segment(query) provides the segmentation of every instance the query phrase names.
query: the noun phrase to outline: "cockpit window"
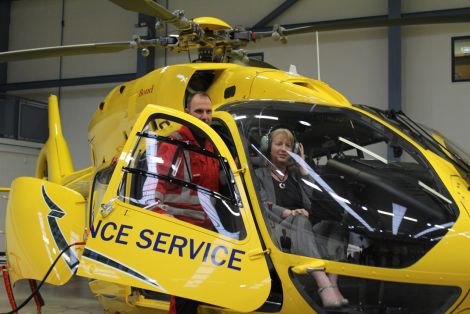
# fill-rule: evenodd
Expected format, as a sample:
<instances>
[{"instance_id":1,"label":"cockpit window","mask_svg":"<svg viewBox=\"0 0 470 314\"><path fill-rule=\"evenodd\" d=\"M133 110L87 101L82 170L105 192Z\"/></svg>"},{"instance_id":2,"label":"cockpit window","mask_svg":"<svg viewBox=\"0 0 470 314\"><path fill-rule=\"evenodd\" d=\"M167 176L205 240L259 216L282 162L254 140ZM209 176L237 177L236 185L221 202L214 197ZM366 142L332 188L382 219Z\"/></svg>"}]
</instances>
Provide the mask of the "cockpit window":
<instances>
[{"instance_id":1,"label":"cockpit window","mask_svg":"<svg viewBox=\"0 0 470 314\"><path fill-rule=\"evenodd\" d=\"M470 154L451 140L439 132L428 127L422 126L424 130L425 130L437 141L451 154L453 158L457 159L462 162L466 165L468 170L470 171Z\"/></svg>"},{"instance_id":2,"label":"cockpit window","mask_svg":"<svg viewBox=\"0 0 470 314\"><path fill-rule=\"evenodd\" d=\"M397 127L402 131L424 147L430 150L453 164L457 170L462 172L464 178L470 183L470 159L469 154L438 132L416 122L404 113L400 111L399 112L387 110L386 111L363 105L356 105L357 107L377 115L389 123Z\"/></svg>"},{"instance_id":3,"label":"cockpit window","mask_svg":"<svg viewBox=\"0 0 470 314\"><path fill-rule=\"evenodd\" d=\"M269 101L232 104L223 108L232 114L245 141L248 158L253 172L254 184L267 227L273 241L279 249L287 253L357 264L394 268L401 268L409 266L416 262L447 234L455 232L452 228L459 214L458 208L436 174L417 148L394 132L375 120L354 110L316 105Z\"/></svg>"},{"instance_id":4,"label":"cockpit window","mask_svg":"<svg viewBox=\"0 0 470 314\"><path fill-rule=\"evenodd\" d=\"M123 169L125 173L119 189L119 196L122 200L131 204L148 210L160 215L170 216L194 225L217 232L231 238L239 240L246 236L240 212L240 197L231 171L225 158L220 155L214 144L203 131L184 121L174 121L166 117L156 116L151 118L145 127L138 135L138 141L127 164Z\"/></svg>"}]
</instances>

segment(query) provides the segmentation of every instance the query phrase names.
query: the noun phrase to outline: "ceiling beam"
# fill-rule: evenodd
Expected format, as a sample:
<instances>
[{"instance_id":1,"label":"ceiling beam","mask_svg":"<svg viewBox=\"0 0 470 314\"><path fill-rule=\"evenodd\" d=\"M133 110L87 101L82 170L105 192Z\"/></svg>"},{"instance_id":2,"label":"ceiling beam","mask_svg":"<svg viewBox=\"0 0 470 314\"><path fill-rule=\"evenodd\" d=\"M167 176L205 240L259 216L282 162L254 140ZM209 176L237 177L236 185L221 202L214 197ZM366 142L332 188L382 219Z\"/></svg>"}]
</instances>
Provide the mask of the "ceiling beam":
<instances>
[{"instance_id":1,"label":"ceiling beam","mask_svg":"<svg viewBox=\"0 0 470 314\"><path fill-rule=\"evenodd\" d=\"M401 63L402 57L401 46L401 26L396 25L388 27L388 110L400 111L402 106L402 67ZM390 18L399 18L401 15L401 0L388 0L388 14ZM387 155L390 160L398 161L398 158L394 155L392 147L388 147Z\"/></svg>"},{"instance_id":2,"label":"ceiling beam","mask_svg":"<svg viewBox=\"0 0 470 314\"><path fill-rule=\"evenodd\" d=\"M290 7L298 1L299 0L286 0L276 8L270 13L254 25L253 28L257 28L266 26L269 23L282 14Z\"/></svg>"},{"instance_id":3,"label":"ceiling beam","mask_svg":"<svg viewBox=\"0 0 470 314\"><path fill-rule=\"evenodd\" d=\"M401 86L402 82L402 74L401 67L402 69L401 36L401 26L390 26L388 30L388 109L398 111L400 111L402 106L402 90ZM390 18L396 18L401 16L401 0L388 0L388 9Z\"/></svg>"}]
</instances>

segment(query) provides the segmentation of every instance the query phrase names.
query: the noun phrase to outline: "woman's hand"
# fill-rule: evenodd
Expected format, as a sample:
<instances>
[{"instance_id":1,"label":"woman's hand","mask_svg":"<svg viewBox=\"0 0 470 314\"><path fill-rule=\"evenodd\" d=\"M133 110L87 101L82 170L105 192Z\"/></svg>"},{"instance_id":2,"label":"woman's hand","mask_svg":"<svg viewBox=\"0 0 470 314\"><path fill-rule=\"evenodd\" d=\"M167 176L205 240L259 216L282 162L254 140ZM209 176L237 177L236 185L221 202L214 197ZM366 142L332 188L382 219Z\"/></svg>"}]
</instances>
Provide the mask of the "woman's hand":
<instances>
[{"instance_id":1,"label":"woman's hand","mask_svg":"<svg viewBox=\"0 0 470 314\"><path fill-rule=\"evenodd\" d=\"M284 218L286 218L290 216L295 216L302 215L306 217L310 216L309 215L309 212L303 208L298 208L300 209L295 209L293 210L287 209L283 211L282 216Z\"/></svg>"},{"instance_id":2,"label":"woman's hand","mask_svg":"<svg viewBox=\"0 0 470 314\"><path fill-rule=\"evenodd\" d=\"M302 159L305 160L305 156L303 144L301 143L299 143L299 154ZM302 176L306 176L309 175L308 171L299 165L299 169Z\"/></svg>"},{"instance_id":3,"label":"woman's hand","mask_svg":"<svg viewBox=\"0 0 470 314\"><path fill-rule=\"evenodd\" d=\"M301 143L299 143L299 154L302 159L305 160L305 156L303 144Z\"/></svg>"}]
</instances>

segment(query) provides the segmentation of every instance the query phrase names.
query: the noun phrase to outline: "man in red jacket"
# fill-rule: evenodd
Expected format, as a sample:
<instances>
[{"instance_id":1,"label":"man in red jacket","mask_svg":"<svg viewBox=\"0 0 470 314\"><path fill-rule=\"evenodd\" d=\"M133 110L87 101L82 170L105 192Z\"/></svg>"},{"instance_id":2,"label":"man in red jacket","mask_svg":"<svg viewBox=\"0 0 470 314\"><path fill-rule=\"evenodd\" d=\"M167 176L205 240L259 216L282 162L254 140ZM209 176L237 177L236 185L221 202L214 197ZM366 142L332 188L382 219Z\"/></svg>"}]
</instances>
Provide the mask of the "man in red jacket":
<instances>
[{"instance_id":1,"label":"man in red jacket","mask_svg":"<svg viewBox=\"0 0 470 314\"><path fill-rule=\"evenodd\" d=\"M217 159L198 152L186 149L182 146L160 141L157 154L164 162L157 165L157 172L170 177L201 186L215 192L219 192L219 164ZM153 211L169 215L192 224L212 230L216 230L210 219L201 206L197 191L182 186L159 178L156 189L156 199L162 201ZM188 101L188 105L185 111L208 124L212 122L212 105L210 97L206 93L198 92L191 95ZM205 135L200 135L183 125L179 130L171 134L169 138L202 148L211 153L215 151L212 143ZM171 296L169 313L196 313L199 302L179 297Z\"/></svg>"}]
</instances>

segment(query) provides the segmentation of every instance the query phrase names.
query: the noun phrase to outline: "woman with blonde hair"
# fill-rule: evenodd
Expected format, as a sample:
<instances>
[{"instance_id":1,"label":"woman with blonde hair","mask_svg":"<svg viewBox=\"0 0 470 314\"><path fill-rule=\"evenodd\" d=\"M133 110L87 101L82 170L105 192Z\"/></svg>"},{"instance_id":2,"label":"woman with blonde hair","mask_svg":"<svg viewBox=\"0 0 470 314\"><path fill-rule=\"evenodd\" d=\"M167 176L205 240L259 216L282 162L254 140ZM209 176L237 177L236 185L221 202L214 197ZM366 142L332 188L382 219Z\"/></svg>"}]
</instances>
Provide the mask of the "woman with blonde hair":
<instances>
[{"instance_id":1,"label":"woman with blonde hair","mask_svg":"<svg viewBox=\"0 0 470 314\"><path fill-rule=\"evenodd\" d=\"M289 152L294 152L305 158L302 144L297 143L292 132L285 128L276 128L261 140L261 149L267 156L269 163L264 167L255 170L261 187L260 194L263 203L267 205L275 216L282 220L283 228L287 223L293 231L291 253L320 258L319 251L313 236L312 225L309 219L311 204L310 197L313 189L301 180L308 177L308 173L302 168L294 165ZM331 308L338 308L348 304L348 300L343 297L337 286L337 275L328 274L323 271L314 271L312 274L318 286L318 291L324 307Z\"/></svg>"}]
</instances>

